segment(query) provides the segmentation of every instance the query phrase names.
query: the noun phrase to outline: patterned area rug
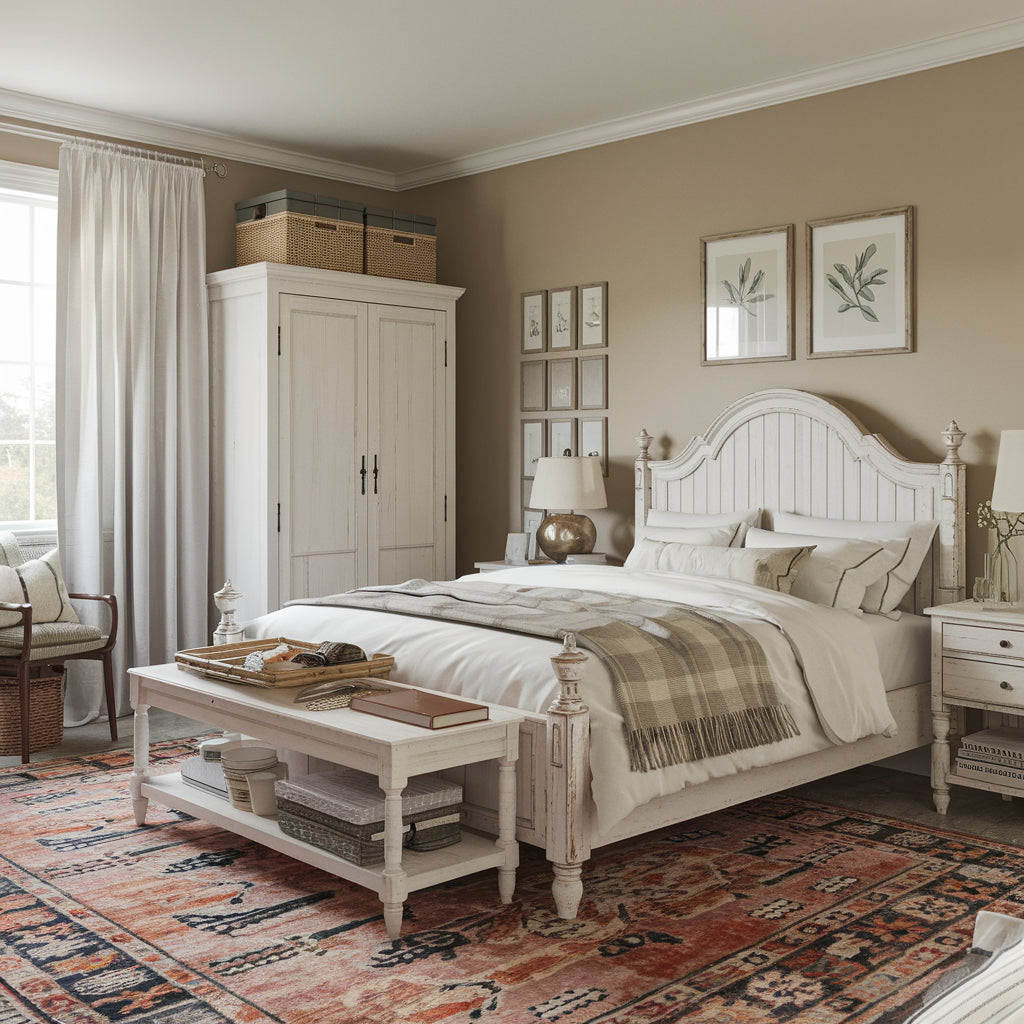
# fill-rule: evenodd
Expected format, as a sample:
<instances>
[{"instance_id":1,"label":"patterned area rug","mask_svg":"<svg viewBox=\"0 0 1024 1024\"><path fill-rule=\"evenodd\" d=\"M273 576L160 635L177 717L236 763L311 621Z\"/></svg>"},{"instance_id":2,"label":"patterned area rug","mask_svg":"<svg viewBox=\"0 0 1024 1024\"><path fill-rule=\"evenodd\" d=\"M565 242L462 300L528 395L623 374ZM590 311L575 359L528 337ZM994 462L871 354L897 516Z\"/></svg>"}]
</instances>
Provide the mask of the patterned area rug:
<instances>
[{"instance_id":1,"label":"patterned area rug","mask_svg":"<svg viewBox=\"0 0 1024 1024\"><path fill-rule=\"evenodd\" d=\"M587 868L580 919L561 922L552 911L549 870L538 851L524 848L514 904L499 904L494 871L410 895L401 939L387 940L376 895L151 802L147 827L135 827L128 794L129 751L0 770L0 1023L135 1024L214 1024L218 1022L482 1024L636 1024L640 1022L900 1022L918 1005L920 993L956 964L969 945L975 914L985 908L1024 918L1024 850L781 796L757 801L598 852ZM154 746L154 771L193 751L191 741Z\"/></svg>"}]
</instances>

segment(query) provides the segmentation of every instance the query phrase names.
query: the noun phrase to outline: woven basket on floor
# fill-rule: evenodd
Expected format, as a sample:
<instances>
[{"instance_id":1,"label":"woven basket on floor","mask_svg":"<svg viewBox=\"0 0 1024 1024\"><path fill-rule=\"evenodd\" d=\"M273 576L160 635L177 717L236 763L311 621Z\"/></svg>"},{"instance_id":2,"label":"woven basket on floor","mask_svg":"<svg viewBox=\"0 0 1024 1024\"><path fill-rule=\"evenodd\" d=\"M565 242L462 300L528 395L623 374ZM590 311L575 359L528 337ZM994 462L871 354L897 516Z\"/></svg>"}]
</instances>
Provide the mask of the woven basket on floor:
<instances>
[{"instance_id":1,"label":"woven basket on floor","mask_svg":"<svg viewBox=\"0 0 1024 1024\"><path fill-rule=\"evenodd\" d=\"M33 678L30 683L31 694L30 717L30 753L58 746L63 738L63 700L62 677L49 677ZM0 756L15 756L22 754L20 698L17 678L0 675Z\"/></svg>"}]
</instances>

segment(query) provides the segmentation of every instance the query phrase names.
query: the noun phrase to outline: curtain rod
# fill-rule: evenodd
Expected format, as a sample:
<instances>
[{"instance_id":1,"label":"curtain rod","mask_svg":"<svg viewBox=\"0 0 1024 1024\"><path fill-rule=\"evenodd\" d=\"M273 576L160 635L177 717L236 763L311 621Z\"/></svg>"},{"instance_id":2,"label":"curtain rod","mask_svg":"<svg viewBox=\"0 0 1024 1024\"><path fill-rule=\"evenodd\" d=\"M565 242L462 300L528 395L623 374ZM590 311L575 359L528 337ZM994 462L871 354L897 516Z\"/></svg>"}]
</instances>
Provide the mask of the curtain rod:
<instances>
[{"instance_id":1,"label":"curtain rod","mask_svg":"<svg viewBox=\"0 0 1024 1024\"><path fill-rule=\"evenodd\" d=\"M145 148L91 139L35 128L6 121L0 119L0 131L53 142L92 145L104 147L130 155L152 159L193 165L205 171L209 170L221 179L227 176L227 168L221 163L211 163L207 165L203 158L179 156Z\"/></svg>"}]
</instances>

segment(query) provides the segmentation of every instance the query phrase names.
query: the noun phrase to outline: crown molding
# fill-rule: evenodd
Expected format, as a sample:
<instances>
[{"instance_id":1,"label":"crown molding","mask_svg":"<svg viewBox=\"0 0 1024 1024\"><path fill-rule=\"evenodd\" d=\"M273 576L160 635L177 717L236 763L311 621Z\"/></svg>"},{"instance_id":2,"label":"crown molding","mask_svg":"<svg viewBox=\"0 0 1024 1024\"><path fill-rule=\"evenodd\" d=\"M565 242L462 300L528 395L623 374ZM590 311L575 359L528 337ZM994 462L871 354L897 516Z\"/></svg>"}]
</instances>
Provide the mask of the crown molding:
<instances>
[{"instance_id":1,"label":"crown molding","mask_svg":"<svg viewBox=\"0 0 1024 1024\"><path fill-rule=\"evenodd\" d=\"M0 114L56 127L228 160L233 160L391 191L401 191L736 114L1002 52L1024 46L1024 17L957 34L938 38L768 82L755 87L721 93L690 102L609 121L398 172L371 168L259 143L239 137L174 124L131 117L87 107L0 89Z\"/></svg>"},{"instance_id":2,"label":"crown molding","mask_svg":"<svg viewBox=\"0 0 1024 1024\"><path fill-rule=\"evenodd\" d=\"M1024 47L1024 17L964 33L943 37L765 83L755 87L716 94L696 101L630 116L430 165L396 174L396 188L401 190L480 173L522 163L797 100Z\"/></svg>"},{"instance_id":3,"label":"crown molding","mask_svg":"<svg viewBox=\"0 0 1024 1024\"><path fill-rule=\"evenodd\" d=\"M40 123L72 133L81 132L226 160L232 160L390 190L396 190L396 177L394 173L271 146L238 137L175 124L132 117L85 106L0 89L0 115Z\"/></svg>"}]
</instances>

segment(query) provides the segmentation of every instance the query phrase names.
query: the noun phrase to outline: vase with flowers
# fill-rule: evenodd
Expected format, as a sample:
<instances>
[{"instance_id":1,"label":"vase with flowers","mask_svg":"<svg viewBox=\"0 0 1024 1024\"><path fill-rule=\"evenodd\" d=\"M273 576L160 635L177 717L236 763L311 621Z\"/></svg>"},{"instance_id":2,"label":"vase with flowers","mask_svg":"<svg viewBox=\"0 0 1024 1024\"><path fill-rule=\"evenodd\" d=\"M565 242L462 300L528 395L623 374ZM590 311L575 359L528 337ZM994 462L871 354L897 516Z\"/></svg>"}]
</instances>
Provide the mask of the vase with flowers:
<instances>
[{"instance_id":1,"label":"vase with flowers","mask_svg":"<svg viewBox=\"0 0 1024 1024\"><path fill-rule=\"evenodd\" d=\"M1017 560L1009 545L1011 539L1024 535L1024 513L1010 513L993 509L990 500L978 505L977 516L978 525L994 532L996 540L995 550L985 556L985 575L992 581L993 605L1003 607L1017 604L1019 599L1019 588Z\"/></svg>"}]
</instances>

